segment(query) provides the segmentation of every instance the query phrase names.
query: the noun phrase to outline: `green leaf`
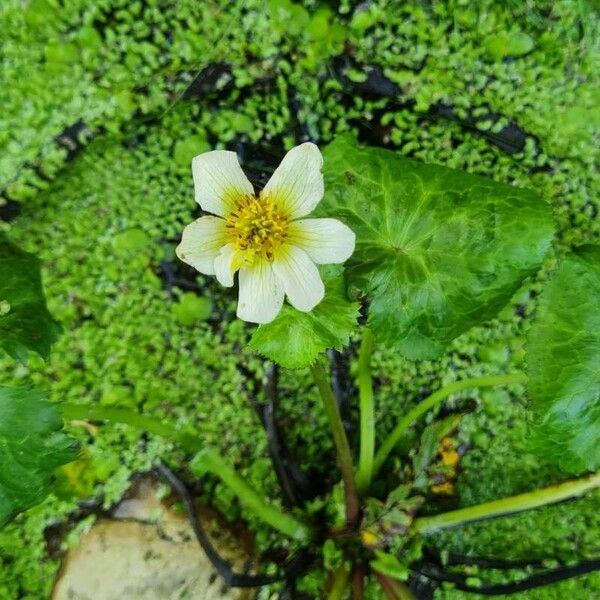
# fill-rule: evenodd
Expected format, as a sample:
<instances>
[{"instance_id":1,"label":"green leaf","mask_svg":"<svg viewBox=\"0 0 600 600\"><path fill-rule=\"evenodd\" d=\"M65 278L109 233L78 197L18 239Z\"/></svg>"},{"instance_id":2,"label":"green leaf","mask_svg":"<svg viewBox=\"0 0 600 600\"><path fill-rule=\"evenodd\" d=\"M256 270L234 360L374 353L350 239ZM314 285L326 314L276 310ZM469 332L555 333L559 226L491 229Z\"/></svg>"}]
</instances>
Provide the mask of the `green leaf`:
<instances>
[{"instance_id":1,"label":"green leaf","mask_svg":"<svg viewBox=\"0 0 600 600\"><path fill-rule=\"evenodd\" d=\"M313 311L307 313L299 311L286 304L273 322L258 327L251 339L249 347L262 355L286 368L302 368L311 365L320 353L329 348L341 349L348 343L350 335L356 326L359 313L359 304L347 299L342 266L327 266L321 270L326 289L325 298Z\"/></svg>"},{"instance_id":2,"label":"green leaf","mask_svg":"<svg viewBox=\"0 0 600 600\"><path fill-rule=\"evenodd\" d=\"M281 33L284 32L288 35L292 36L296 36L304 33L310 22L310 15L304 7L295 3L291 0L268 0L268 7L271 19L271 25L274 31Z\"/></svg>"},{"instance_id":3,"label":"green leaf","mask_svg":"<svg viewBox=\"0 0 600 600\"><path fill-rule=\"evenodd\" d=\"M50 65L60 65L62 66L75 63L79 60L79 53L77 47L71 43L65 43L57 42L47 46L45 51L47 64Z\"/></svg>"},{"instance_id":4,"label":"green leaf","mask_svg":"<svg viewBox=\"0 0 600 600\"><path fill-rule=\"evenodd\" d=\"M327 37L330 29L330 23L332 19L332 11L327 7L320 7L311 17L305 32L314 39L323 39Z\"/></svg>"},{"instance_id":5,"label":"green leaf","mask_svg":"<svg viewBox=\"0 0 600 600\"><path fill-rule=\"evenodd\" d=\"M113 239L113 246L116 254L121 257L126 257L140 252L147 248L151 243L151 239L146 232L138 228L130 228L115 235Z\"/></svg>"},{"instance_id":6,"label":"green leaf","mask_svg":"<svg viewBox=\"0 0 600 600\"><path fill-rule=\"evenodd\" d=\"M204 136L200 135L193 135L177 142L174 149L174 159L177 163L190 168L192 159L197 155L210 150L210 146Z\"/></svg>"},{"instance_id":7,"label":"green leaf","mask_svg":"<svg viewBox=\"0 0 600 600\"><path fill-rule=\"evenodd\" d=\"M484 46L486 51L490 57L495 60L500 60L508 56L518 57L526 54L532 50L535 45L533 39L526 33L519 31L513 31L511 32L501 32L487 37L484 42Z\"/></svg>"},{"instance_id":8,"label":"green leaf","mask_svg":"<svg viewBox=\"0 0 600 600\"><path fill-rule=\"evenodd\" d=\"M0 527L18 513L42 502L49 492L52 475L54 469L75 459L77 454L74 442L61 432L62 422L54 404L44 399L43 394L23 389L0 386Z\"/></svg>"},{"instance_id":9,"label":"green leaf","mask_svg":"<svg viewBox=\"0 0 600 600\"><path fill-rule=\"evenodd\" d=\"M80 48L92 51L97 51L101 49L103 45L103 41L99 32L93 26L87 26L80 28L75 38L76 43Z\"/></svg>"},{"instance_id":10,"label":"green leaf","mask_svg":"<svg viewBox=\"0 0 600 600\"><path fill-rule=\"evenodd\" d=\"M0 233L0 345L11 357L25 362L27 358L27 350L33 350L46 359L49 353L51 344L57 339L60 329L48 311L42 287L39 261L35 256L20 249Z\"/></svg>"},{"instance_id":11,"label":"green leaf","mask_svg":"<svg viewBox=\"0 0 600 600\"><path fill-rule=\"evenodd\" d=\"M181 297L178 303L172 306L172 313L177 320L184 325L191 326L200 321L203 321L209 318L213 309L211 299L204 297L200 297L192 292L186 292Z\"/></svg>"},{"instance_id":12,"label":"green leaf","mask_svg":"<svg viewBox=\"0 0 600 600\"><path fill-rule=\"evenodd\" d=\"M401 581L407 581L410 574L408 566L391 554L379 550L375 550L376 559L371 561L370 564L371 568L393 579Z\"/></svg>"},{"instance_id":13,"label":"green leaf","mask_svg":"<svg viewBox=\"0 0 600 600\"><path fill-rule=\"evenodd\" d=\"M585 470L594 470L600 468L600 246L587 245L579 248L561 262L543 291L536 316L528 335L527 354L529 372L528 389L531 407L537 422L532 438L534 447L567 472L577 474Z\"/></svg>"},{"instance_id":14,"label":"green leaf","mask_svg":"<svg viewBox=\"0 0 600 600\"><path fill-rule=\"evenodd\" d=\"M470 328L494 316L520 287L524 279L537 271L551 243L553 234L552 209L531 190L524 190L451 169L409 160L390 150L359 146L349 135L337 139L324 150L325 197L318 208L318 216L337 217L353 229L357 236L356 251L345 267L349 284L368 296L371 302L369 310L370 322L378 341L394 346L403 354L412 359L435 358L450 341Z\"/></svg>"}]
</instances>

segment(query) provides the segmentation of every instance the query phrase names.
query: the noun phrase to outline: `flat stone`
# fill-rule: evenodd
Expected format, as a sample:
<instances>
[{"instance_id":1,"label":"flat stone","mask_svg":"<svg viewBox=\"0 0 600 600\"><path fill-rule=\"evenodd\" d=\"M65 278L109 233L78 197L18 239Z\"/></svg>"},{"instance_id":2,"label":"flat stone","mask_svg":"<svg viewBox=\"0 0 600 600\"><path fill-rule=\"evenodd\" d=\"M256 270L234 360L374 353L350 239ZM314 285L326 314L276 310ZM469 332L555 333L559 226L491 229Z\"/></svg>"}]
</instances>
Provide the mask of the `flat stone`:
<instances>
[{"instance_id":1,"label":"flat stone","mask_svg":"<svg viewBox=\"0 0 600 600\"><path fill-rule=\"evenodd\" d=\"M156 486L152 481L144 480L136 486L135 494L122 502L113 512L113 519L101 519L81 537L79 545L68 552L51 600L212 600L245 600L251 598L249 591L227 589L196 541L191 527L186 517L163 504L157 499ZM202 523L213 533L218 533L218 539L213 540L217 550L240 569L248 563L249 547L216 521L214 515L202 514Z\"/></svg>"}]
</instances>

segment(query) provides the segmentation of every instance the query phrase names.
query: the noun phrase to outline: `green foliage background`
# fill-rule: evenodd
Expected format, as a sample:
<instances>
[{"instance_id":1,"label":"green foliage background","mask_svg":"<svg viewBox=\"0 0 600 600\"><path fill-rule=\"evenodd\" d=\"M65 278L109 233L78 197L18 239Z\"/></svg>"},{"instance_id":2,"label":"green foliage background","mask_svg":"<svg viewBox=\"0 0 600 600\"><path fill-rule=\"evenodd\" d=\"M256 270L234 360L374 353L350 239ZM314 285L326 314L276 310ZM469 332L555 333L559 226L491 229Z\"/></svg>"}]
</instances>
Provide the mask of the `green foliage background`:
<instances>
[{"instance_id":1,"label":"green foliage background","mask_svg":"<svg viewBox=\"0 0 600 600\"><path fill-rule=\"evenodd\" d=\"M285 150L307 135L324 145L337 133L356 130L367 143L384 143L411 158L444 165L539 191L553 206L559 229L557 252L585 242L599 243L597 146L599 131L598 44L599 22L591 2L415 2L385 1L293 4L290 0L182 1L73 0L62 7L58 0L3 0L0 16L0 194L9 212L20 202L20 215L5 228L13 240L42 258L49 308L65 330L47 363L32 355L27 366L0 360L2 384L28 384L48 391L51 399L128 405L148 413L169 415L197 429L206 441L220 447L247 478L276 498L277 486L266 455L264 434L248 399L259 394L264 362L244 348L253 329L234 319L235 294L198 275L195 291L207 300L197 304L176 285L165 287L164 266L170 266L178 234L195 213L189 164L193 155L215 146L239 149L249 169L271 169ZM0 532L0 600L48 598L58 563L45 544L44 529L72 512L79 500L95 495L107 507L127 489L130 474L148 469L157 455L175 461L182 456L166 443L117 426L98 431L73 427L85 451L79 461L61 471L57 494ZM553 265L550 259L544 272L520 291L495 320L458 338L440 360L411 363L385 351L375 356L378 427L387 431L405 408L441 384L459 378L524 368L524 340L543 280ZM467 505L561 480L560 471L528 451L525 395L500 389L462 395L476 402L477 410L464 418L459 438L468 450L462 462L456 504ZM434 544L464 553L512 558L568 558L597 556L600 546L598 493L574 502L438 535ZM318 481L331 477L332 450L307 372L293 372L282 376L281 426L291 450ZM590 598L600 594L600 575L591 575L519 596L528 599ZM241 509L227 490L209 479L205 498L233 520ZM258 550L284 544L282 540L244 514L255 528ZM461 593L439 590L436 599L456 600Z\"/></svg>"}]
</instances>

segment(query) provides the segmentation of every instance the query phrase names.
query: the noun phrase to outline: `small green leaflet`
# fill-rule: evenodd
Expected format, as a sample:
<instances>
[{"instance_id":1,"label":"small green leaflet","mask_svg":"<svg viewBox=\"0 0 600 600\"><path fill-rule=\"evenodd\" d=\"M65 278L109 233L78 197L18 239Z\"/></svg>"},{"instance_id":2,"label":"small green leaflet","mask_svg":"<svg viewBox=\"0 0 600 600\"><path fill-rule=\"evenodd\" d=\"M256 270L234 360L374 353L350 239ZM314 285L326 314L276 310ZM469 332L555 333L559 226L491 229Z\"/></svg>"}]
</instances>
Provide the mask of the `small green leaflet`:
<instances>
[{"instance_id":1,"label":"small green leaflet","mask_svg":"<svg viewBox=\"0 0 600 600\"><path fill-rule=\"evenodd\" d=\"M39 262L35 256L20 249L6 238L4 234L0 233L0 346L14 359L26 362L28 349L34 351L46 359L52 343L57 339L60 329L48 311L42 287Z\"/></svg>"},{"instance_id":2,"label":"small green leaflet","mask_svg":"<svg viewBox=\"0 0 600 600\"><path fill-rule=\"evenodd\" d=\"M336 138L324 151L325 196L315 215L339 218L357 234L356 251L346 265L346 276L351 289L358 289L370 299L369 318L377 340L395 348L410 359L436 358L448 343L472 327L495 316L522 284L523 280L537 271L551 243L554 231L551 207L530 190L524 190L451 169L409 160L390 150L359 146L350 135Z\"/></svg>"},{"instance_id":3,"label":"small green leaflet","mask_svg":"<svg viewBox=\"0 0 600 600\"><path fill-rule=\"evenodd\" d=\"M74 442L61 431L63 424L54 404L44 399L42 394L30 390L0 386L0 527L17 514L43 501L49 492L52 475L54 469L75 459L77 452Z\"/></svg>"},{"instance_id":4,"label":"small green leaflet","mask_svg":"<svg viewBox=\"0 0 600 600\"><path fill-rule=\"evenodd\" d=\"M407 581L410 575L409 567L395 556L380 550L375 550L375 559L370 562L371 568L395 580L402 581Z\"/></svg>"},{"instance_id":5,"label":"small green leaflet","mask_svg":"<svg viewBox=\"0 0 600 600\"><path fill-rule=\"evenodd\" d=\"M534 40L526 33L517 30L509 32L501 32L488 36L484 41L483 45L489 57L495 60L501 60L508 56L517 57L522 56L530 52L535 46Z\"/></svg>"},{"instance_id":6,"label":"small green leaflet","mask_svg":"<svg viewBox=\"0 0 600 600\"><path fill-rule=\"evenodd\" d=\"M585 245L563 259L542 292L536 316L528 335L527 356L529 372L528 387L530 405L537 422L532 438L534 447L549 460L560 465L564 471L574 474L587 470L597 470L600 466L600 246Z\"/></svg>"},{"instance_id":7,"label":"small green leaflet","mask_svg":"<svg viewBox=\"0 0 600 600\"><path fill-rule=\"evenodd\" d=\"M326 291L323 301L309 313L299 311L289 305L285 305L275 320L258 328L252 336L249 347L267 358L287 368L303 368L313 363L319 354L329 348L340 349L348 343L350 335L356 327L359 310L359 304L347 299L342 266L328 266L321 269Z\"/></svg>"}]
</instances>

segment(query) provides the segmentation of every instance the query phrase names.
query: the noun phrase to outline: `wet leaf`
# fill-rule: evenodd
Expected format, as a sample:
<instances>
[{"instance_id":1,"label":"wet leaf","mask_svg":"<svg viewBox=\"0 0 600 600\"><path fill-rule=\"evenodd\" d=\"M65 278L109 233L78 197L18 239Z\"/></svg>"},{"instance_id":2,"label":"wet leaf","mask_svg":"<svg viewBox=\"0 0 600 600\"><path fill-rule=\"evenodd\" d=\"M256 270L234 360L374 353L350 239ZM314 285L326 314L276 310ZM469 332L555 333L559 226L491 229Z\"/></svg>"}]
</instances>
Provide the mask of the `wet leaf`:
<instances>
[{"instance_id":1,"label":"wet leaf","mask_svg":"<svg viewBox=\"0 0 600 600\"><path fill-rule=\"evenodd\" d=\"M386 149L359 146L350 136L342 136L324 150L325 197L317 209L318 216L337 217L353 229L357 236L356 251L345 267L348 283L370 298L369 319L378 340L395 348L411 359L433 358L439 355L450 341L470 328L496 315L527 278L538 270L553 238L552 209L531 190L521 189L443 167L415 162Z\"/></svg>"},{"instance_id":2,"label":"wet leaf","mask_svg":"<svg viewBox=\"0 0 600 600\"><path fill-rule=\"evenodd\" d=\"M50 491L53 470L75 459L77 452L73 441L61 432L63 423L54 405L48 401L39 393L24 389L0 386L0 485L0 527L18 513L42 502Z\"/></svg>"},{"instance_id":3,"label":"wet leaf","mask_svg":"<svg viewBox=\"0 0 600 600\"><path fill-rule=\"evenodd\" d=\"M528 335L527 358L529 373L528 389L531 409L537 422L532 438L534 447L550 461L559 464L563 470L573 474L600 468L600 246L587 245L580 248L562 260L542 294L536 316Z\"/></svg>"},{"instance_id":4,"label":"wet leaf","mask_svg":"<svg viewBox=\"0 0 600 600\"><path fill-rule=\"evenodd\" d=\"M60 329L48 311L42 287L39 260L33 255L22 250L0 233L0 346L15 359L25 362L29 349L47 358L52 343L57 339Z\"/></svg>"}]
</instances>

